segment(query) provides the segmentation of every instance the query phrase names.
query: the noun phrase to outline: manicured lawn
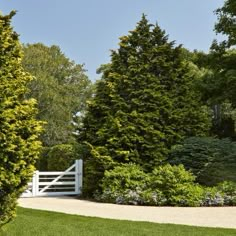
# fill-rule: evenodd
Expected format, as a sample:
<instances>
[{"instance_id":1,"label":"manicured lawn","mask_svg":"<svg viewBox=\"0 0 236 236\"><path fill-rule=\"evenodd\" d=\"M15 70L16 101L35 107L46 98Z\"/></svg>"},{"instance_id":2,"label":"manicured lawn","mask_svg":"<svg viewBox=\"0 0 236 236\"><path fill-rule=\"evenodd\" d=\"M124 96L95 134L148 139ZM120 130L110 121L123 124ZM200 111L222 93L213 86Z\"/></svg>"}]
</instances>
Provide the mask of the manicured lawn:
<instances>
[{"instance_id":1,"label":"manicured lawn","mask_svg":"<svg viewBox=\"0 0 236 236\"><path fill-rule=\"evenodd\" d=\"M236 230L232 229L207 228L201 227L195 227L178 225L168 224L161 224L142 222L137 222L105 219L64 214L45 211L34 210L22 208L18 208L18 215L15 220L3 228L4 232L0 233L1 236L93 236L153 236L225 236L236 236Z\"/></svg>"}]
</instances>

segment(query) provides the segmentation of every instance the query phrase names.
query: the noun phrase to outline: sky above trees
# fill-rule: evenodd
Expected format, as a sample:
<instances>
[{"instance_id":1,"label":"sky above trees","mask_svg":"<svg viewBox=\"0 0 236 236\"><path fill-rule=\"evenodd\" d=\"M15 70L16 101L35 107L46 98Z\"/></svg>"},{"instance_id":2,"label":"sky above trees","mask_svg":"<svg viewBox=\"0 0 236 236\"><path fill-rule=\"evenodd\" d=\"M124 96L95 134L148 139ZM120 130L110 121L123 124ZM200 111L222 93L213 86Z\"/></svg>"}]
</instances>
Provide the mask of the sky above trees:
<instances>
[{"instance_id":1,"label":"sky above trees","mask_svg":"<svg viewBox=\"0 0 236 236\"><path fill-rule=\"evenodd\" d=\"M169 0L152 0L144 1L118 0L114 1L106 0L95 1L93 0L82 1L74 0L65 1L61 0L45 0L35 1L23 0L19 1L1 0L0 9L5 15L15 8L18 12L13 21L13 25L16 31L21 35L20 38L23 43L32 43L41 42L49 46L53 44L59 45L66 55L80 64L84 63L89 77L92 81L101 77L96 74L96 69L102 64L109 62L110 50L117 48L118 38L123 35L126 35L128 31L135 28L136 24L141 18L142 13L146 14L150 22L157 22L169 35L170 40L176 40L176 42L191 50L195 49L208 51L213 39L216 38L213 28L216 21L216 17L212 11L223 5L224 0L205 1L207 0L183 0L179 1Z\"/></svg>"}]
</instances>

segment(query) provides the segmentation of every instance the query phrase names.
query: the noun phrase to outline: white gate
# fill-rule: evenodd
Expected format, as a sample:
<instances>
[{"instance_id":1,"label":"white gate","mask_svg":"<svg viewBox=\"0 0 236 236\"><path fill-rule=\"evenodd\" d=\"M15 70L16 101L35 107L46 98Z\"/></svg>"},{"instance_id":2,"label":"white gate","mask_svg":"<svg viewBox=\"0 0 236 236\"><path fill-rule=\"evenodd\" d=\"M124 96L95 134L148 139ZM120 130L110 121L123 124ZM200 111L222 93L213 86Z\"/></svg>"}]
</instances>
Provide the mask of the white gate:
<instances>
[{"instance_id":1,"label":"white gate","mask_svg":"<svg viewBox=\"0 0 236 236\"><path fill-rule=\"evenodd\" d=\"M76 160L74 164L66 170L62 172L60 171L53 172L49 171L43 172L39 171L35 171L31 182L28 183L28 187L25 191L21 196L22 197L50 196L71 195L77 195L81 194L82 184L83 164L82 160Z\"/></svg>"}]
</instances>

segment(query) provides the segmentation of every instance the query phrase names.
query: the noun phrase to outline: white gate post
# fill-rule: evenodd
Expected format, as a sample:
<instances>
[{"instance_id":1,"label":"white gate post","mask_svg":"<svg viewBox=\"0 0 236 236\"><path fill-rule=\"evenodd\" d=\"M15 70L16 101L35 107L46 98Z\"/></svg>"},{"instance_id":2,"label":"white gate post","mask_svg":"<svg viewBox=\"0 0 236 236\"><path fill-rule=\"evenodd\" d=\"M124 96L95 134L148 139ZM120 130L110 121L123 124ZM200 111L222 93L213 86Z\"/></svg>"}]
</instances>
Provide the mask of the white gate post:
<instances>
[{"instance_id":1,"label":"white gate post","mask_svg":"<svg viewBox=\"0 0 236 236\"><path fill-rule=\"evenodd\" d=\"M32 181L32 194L33 198L35 196L37 196L38 192L39 183L38 185L39 179L39 172L37 169L34 173Z\"/></svg>"},{"instance_id":2,"label":"white gate post","mask_svg":"<svg viewBox=\"0 0 236 236\"><path fill-rule=\"evenodd\" d=\"M32 196L34 196L35 190L35 171L34 171L32 179L32 191L31 189L32 193Z\"/></svg>"},{"instance_id":3,"label":"white gate post","mask_svg":"<svg viewBox=\"0 0 236 236\"><path fill-rule=\"evenodd\" d=\"M79 194L81 194L82 190L83 176L83 162L80 158L79 160L76 160L75 165L75 170L76 174L75 179L75 191Z\"/></svg>"}]
</instances>

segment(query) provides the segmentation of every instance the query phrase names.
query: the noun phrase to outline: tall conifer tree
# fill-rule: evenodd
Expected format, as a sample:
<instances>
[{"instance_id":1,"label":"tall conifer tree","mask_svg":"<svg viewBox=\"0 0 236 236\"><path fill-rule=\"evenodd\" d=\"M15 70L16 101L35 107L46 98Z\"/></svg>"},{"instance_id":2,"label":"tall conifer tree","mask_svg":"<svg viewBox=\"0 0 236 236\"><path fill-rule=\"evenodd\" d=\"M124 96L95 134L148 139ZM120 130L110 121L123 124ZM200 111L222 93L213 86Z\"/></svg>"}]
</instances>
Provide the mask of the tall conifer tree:
<instances>
[{"instance_id":1,"label":"tall conifer tree","mask_svg":"<svg viewBox=\"0 0 236 236\"><path fill-rule=\"evenodd\" d=\"M35 105L35 100L29 99L30 100L23 99L27 90L27 83L33 78L23 70L21 63L22 54L18 36L13 30L11 26L11 18L16 13L12 12L8 15L4 16L0 14L0 227L12 219L15 214L15 209L18 198L31 178L33 173L35 160L39 153L40 143L38 139L41 130L41 126L40 122L35 120L35 116L37 112Z\"/></svg>"},{"instance_id":2,"label":"tall conifer tree","mask_svg":"<svg viewBox=\"0 0 236 236\"><path fill-rule=\"evenodd\" d=\"M103 78L98 82L96 95L89 105L89 109L84 120L84 126L79 135L79 142L85 141L88 153L85 157L85 192L90 193L96 189L105 169L113 168L116 164L133 162L140 165L147 171L162 163L171 147L176 144L185 136L200 136L206 133L209 124L207 112L202 107L196 94L193 89L194 76L187 62L182 59L181 46L174 47L174 42L169 42L165 32L156 25L149 24L145 16L143 16L137 27L126 36L121 37L118 50L111 52L111 63L102 68Z\"/></svg>"}]
</instances>

